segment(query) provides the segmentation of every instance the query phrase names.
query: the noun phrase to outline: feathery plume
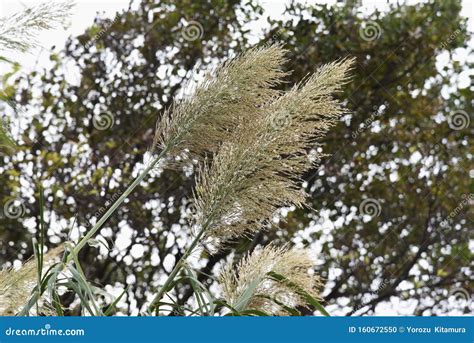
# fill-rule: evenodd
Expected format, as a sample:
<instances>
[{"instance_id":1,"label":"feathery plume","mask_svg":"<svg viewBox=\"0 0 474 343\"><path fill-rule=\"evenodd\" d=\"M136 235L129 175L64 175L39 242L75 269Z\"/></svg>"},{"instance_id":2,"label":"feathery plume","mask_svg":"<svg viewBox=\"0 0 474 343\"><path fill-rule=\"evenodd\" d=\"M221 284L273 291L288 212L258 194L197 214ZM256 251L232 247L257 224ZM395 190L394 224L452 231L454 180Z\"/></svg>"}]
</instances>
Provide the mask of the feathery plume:
<instances>
[{"instance_id":1,"label":"feathery plume","mask_svg":"<svg viewBox=\"0 0 474 343\"><path fill-rule=\"evenodd\" d=\"M308 150L317 146L317 142L337 120L339 116L344 110L337 100L332 97L348 79L348 72L353 62L350 58L323 66L317 72L270 104L259 109L264 112L241 124L221 147L211 163L206 163L199 171L194 199L196 209L195 226L198 230L206 229L203 238L213 246L219 247L221 242L253 233L271 224L271 218L278 208L294 205L301 208L305 203L306 194L300 187L302 175L317 163L321 154L312 157L308 156Z\"/></svg>"},{"instance_id":2,"label":"feathery plume","mask_svg":"<svg viewBox=\"0 0 474 343\"><path fill-rule=\"evenodd\" d=\"M247 310L259 310L272 315L289 315L287 308L294 309L298 307L309 307L304 298L292 286L296 285L314 298L320 300L319 291L321 284L320 278L312 272L313 263L306 250L289 250L283 246L279 248L269 245L248 255L239 262L237 266L227 264L220 275L219 280L224 299L234 308L240 311ZM277 281L268 275L271 271L285 277L287 281ZM293 283L291 287L288 282Z\"/></svg>"},{"instance_id":3,"label":"feathery plume","mask_svg":"<svg viewBox=\"0 0 474 343\"><path fill-rule=\"evenodd\" d=\"M8 49L17 50L24 52L37 45L36 37L39 31L55 28L59 25L66 26L66 19L70 14L71 10L74 5L72 1L53 2L55 1L40 4L36 6L30 7L7 18L0 18L0 49L4 50Z\"/></svg>"},{"instance_id":4,"label":"feathery plume","mask_svg":"<svg viewBox=\"0 0 474 343\"><path fill-rule=\"evenodd\" d=\"M171 108L166 111L157 124L153 146L163 150L167 148L173 157L185 151L190 157L199 159L208 152L214 152L219 145L240 122L253 119L258 107L274 99L280 93L271 88L282 82L281 80L286 74L280 69L285 60L285 50L277 44L269 47L252 49L232 60L219 66L214 73L208 73L202 82L196 86L192 95L174 103Z\"/></svg>"},{"instance_id":5,"label":"feathery plume","mask_svg":"<svg viewBox=\"0 0 474 343\"><path fill-rule=\"evenodd\" d=\"M14 269L0 271L0 316L8 316L15 315L22 306L26 304L31 293L36 285L37 279L37 265L35 259L30 259L19 270L12 270ZM63 252L63 246L59 246L47 252L43 257L43 270L45 271L52 266L56 259Z\"/></svg>"}]
</instances>

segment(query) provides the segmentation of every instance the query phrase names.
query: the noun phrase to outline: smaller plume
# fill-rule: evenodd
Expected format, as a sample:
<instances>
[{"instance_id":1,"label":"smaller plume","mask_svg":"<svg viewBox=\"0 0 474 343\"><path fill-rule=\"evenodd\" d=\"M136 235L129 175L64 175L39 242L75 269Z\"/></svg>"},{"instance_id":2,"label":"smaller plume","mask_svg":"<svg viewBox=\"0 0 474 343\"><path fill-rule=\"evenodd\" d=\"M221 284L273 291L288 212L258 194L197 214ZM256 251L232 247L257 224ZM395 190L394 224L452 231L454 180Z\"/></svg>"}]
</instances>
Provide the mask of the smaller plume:
<instances>
[{"instance_id":1,"label":"smaller plume","mask_svg":"<svg viewBox=\"0 0 474 343\"><path fill-rule=\"evenodd\" d=\"M35 259L31 259L24 264L19 270L12 270L14 269L0 271L0 316L10 316L15 315L28 300L30 295L37 283L37 264ZM53 265L57 258L63 251L63 246L58 247L50 250L43 257L43 272L45 272Z\"/></svg>"},{"instance_id":2,"label":"smaller plume","mask_svg":"<svg viewBox=\"0 0 474 343\"><path fill-rule=\"evenodd\" d=\"M315 275L312 268L314 264L310 258L306 250L289 250L283 246L279 248L271 245L255 251L241 260L237 265L227 264L220 276L219 281L223 296L227 303L239 311L248 310L259 310L271 315L290 315L285 306L292 309L299 307L309 307L305 300L295 290L283 281L276 281L267 274L273 272L283 276L289 281L305 291L314 298L319 300L319 290L321 283L319 276Z\"/></svg>"},{"instance_id":3,"label":"smaller plume","mask_svg":"<svg viewBox=\"0 0 474 343\"><path fill-rule=\"evenodd\" d=\"M39 31L51 29L61 26L65 27L72 8L75 5L73 1L60 1L62 2L51 1L30 7L7 18L0 18L0 50L16 50L24 52L32 48L36 47L38 43L36 38Z\"/></svg>"}]
</instances>

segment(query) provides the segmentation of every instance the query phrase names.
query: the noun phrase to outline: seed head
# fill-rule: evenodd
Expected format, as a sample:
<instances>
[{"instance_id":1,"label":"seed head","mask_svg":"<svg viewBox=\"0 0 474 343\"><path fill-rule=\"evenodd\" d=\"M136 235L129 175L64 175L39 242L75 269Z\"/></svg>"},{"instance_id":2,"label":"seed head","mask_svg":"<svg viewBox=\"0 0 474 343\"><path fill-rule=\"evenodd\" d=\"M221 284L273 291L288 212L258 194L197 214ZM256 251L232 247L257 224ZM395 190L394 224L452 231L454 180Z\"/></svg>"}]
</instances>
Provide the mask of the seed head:
<instances>
[{"instance_id":1,"label":"seed head","mask_svg":"<svg viewBox=\"0 0 474 343\"><path fill-rule=\"evenodd\" d=\"M225 266L219 280L224 299L234 308L240 311L247 310L260 310L272 315L288 315L289 313L285 307L293 309L308 306L304 298L292 287L288 285L288 281L302 289L314 298L319 299L320 278L312 273L313 263L306 250L289 250L285 247L279 248L270 245L262 249L256 251L241 260L235 268L231 263ZM277 281L269 276L270 271L285 277L287 281Z\"/></svg>"},{"instance_id":2,"label":"seed head","mask_svg":"<svg viewBox=\"0 0 474 343\"><path fill-rule=\"evenodd\" d=\"M352 60L344 60L323 66L317 72L271 103L259 109L260 113L250 120L241 123L222 145L213 160L205 163L199 170L194 200L197 211L196 228L206 228L205 239L217 247L223 242L253 233L271 225L271 218L279 208L293 205L300 207L305 205L306 193L301 189L302 175L314 167L321 155L308 157L308 151L316 146L318 141L337 121L344 109L332 95L340 89L347 79Z\"/></svg>"},{"instance_id":3,"label":"seed head","mask_svg":"<svg viewBox=\"0 0 474 343\"><path fill-rule=\"evenodd\" d=\"M16 50L24 52L38 45L36 38L39 31L50 29L60 26L65 26L68 18L74 5L74 1L50 1L34 6L28 8L7 18L0 18L0 46L2 50Z\"/></svg>"},{"instance_id":4,"label":"seed head","mask_svg":"<svg viewBox=\"0 0 474 343\"><path fill-rule=\"evenodd\" d=\"M35 286L37 281L37 269L36 260L32 259L24 264L19 270L4 270L0 271L0 316L8 316L15 315L21 307L25 305ZM43 257L43 270L46 271L54 263L56 259L63 251L63 246L60 246L47 252Z\"/></svg>"},{"instance_id":5,"label":"seed head","mask_svg":"<svg viewBox=\"0 0 474 343\"><path fill-rule=\"evenodd\" d=\"M281 82L282 78L287 75L280 69L285 60L285 50L275 44L274 46L253 49L221 65L212 73L207 74L202 82L197 85L191 95L173 104L171 108L167 110L158 122L153 146L162 149L168 148L173 156L179 155L185 152L189 157L200 159L207 153L216 151L222 141L226 139L236 126L245 121L251 120L256 114L258 108L276 97L280 93L272 88Z\"/></svg>"}]
</instances>

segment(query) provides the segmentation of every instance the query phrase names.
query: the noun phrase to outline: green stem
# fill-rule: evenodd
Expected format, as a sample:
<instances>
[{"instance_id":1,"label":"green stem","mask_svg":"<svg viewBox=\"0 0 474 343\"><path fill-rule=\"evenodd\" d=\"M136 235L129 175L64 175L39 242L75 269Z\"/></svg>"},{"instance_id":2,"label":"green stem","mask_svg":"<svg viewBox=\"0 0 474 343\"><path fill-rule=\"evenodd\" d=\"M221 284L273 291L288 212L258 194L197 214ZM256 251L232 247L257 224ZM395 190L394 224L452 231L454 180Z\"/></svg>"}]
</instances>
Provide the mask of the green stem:
<instances>
[{"instance_id":1,"label":"green stem","mask_svg":"<svg viewBox=\"0 0 474 343\"><path fill-rule=\"evenodd\" d=\"M167 152L169 148L165 147L161 152L142 172L125 191L112 205L107 211L92 228L79 242L74 248L72 252L67 256L66 264L70 262L73 258L73 255L77 255L79 252L85 245L96 233L101 227L116 210L130 194L140 183L150 171L153 167L154 168L158 161L163 158Z\"/></svg>"},{"instance_id":2,"label":"green stem","mask_svg":"<svg viewBox=\"0 0 474 343\"><path fill-rule=\"evenodd\" d=\"M164 284L160 289L149 306L149 310L152 311L156 309L156 304L162 297L173 280L184 265L188 256L190 255L207 229L211 226L214 220L215 212L214 212L221 204L228 193L227 188L230 186L228 185L221 190L221 195L214 203L208 213L209 213L206 220L202 225L200 230L189 247L186 250L169 275Z\"/></svg>"},{"instance_id":3,"label":"green stem","mask_svg":"<svg viewBox=\"0 0 474 343\"><path fill-rule=\"evenodd\" d=\"M157 294L154 298L149 307L149 311L153 311L156 307L155 303L159 301L167 290L169 286L186 262L186 260L192 252L202 237L206 229L204 225L192 242L190 246L189 246L176 264L172 271L169 275L163 286L160 289Z\"/></svg>"},{"instance_id":4,"label":"green stem","mask_svg":"<svg viewBox=\"0 0 474 343\"><path fill-rule=\"evenodd\" d=\"M206 230L207 225L202 227L202 228L196 236L189 247L186 250L174 267L164 284L160 289L149 306L149 310L152 312L156 307L155 303L157 303L163 296L168 289L169 286L186 262L186 260L193 251L196 246L199 242L203 235Z\"/></svg>"}]
</instances>

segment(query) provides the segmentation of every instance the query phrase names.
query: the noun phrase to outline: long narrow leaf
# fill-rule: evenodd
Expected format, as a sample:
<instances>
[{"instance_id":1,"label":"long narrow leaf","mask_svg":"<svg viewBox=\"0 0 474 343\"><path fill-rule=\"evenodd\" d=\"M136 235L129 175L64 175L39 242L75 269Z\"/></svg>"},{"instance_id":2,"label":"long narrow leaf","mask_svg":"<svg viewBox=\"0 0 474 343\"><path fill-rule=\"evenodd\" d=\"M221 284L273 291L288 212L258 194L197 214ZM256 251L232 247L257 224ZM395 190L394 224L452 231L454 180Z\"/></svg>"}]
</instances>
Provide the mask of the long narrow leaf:
<instances>
[{"instance_id":1,"label":"long narrow leaf","mask_svg":"<svg viewBox=\"0 0 474 343\"><path fill-rule=\"evenodd\" d=\"M127 288L123 290L119 296L112 302L104 312L104 316L109 316L114 309L116 309L116 306L123 296L125 295L129 288L127 286Z\"/></svg>"},{"instance_id":2,"label":"long narrow leaf","mask_svg":"<svg viewBox=\"0 0 474 343\"><path fill-rule=\"evenodd\" d=\"M303 289L296 284L292 282L282 275L278 274L274 272L270 272L266 275L268 275L275 280L280 282L284 282L285 284L286 285L294 289L296 293L303 297L307 303L311 305L325 316L331 316L318 301Z\"/></svg>"}]
</instances>

